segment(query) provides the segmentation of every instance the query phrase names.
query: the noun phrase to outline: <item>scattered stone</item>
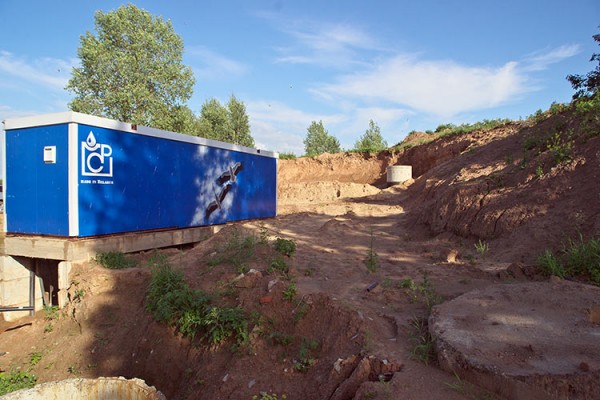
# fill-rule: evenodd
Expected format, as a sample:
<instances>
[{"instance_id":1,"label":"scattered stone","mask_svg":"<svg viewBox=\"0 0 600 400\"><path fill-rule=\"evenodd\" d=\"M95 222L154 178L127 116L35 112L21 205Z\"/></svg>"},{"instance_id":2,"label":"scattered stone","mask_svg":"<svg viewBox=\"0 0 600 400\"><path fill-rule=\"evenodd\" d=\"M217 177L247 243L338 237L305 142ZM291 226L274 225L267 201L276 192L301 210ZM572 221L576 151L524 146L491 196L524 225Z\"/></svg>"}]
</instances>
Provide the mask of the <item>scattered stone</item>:
<instances>
[{"instance_id":1,"label":"scattered stone","mask_svg":"<svg viewBox=\"0 0 600 400\"><path fill-rule=\"evenodd\" d=\"M259 301L260 301L260 304L265 305L271 303L273 300L273 296L269 295L268 295L261 297Z\"/></svg>"},{"instance_id":2,"label":"scattered stone","mask_svg":"<svg viewBox=\"0 0 600 400\"><path fill-rule=\"evenodd\" d=\"M279 283L279 279L275 279L268 282L268 291L271 292L273 287L278 283Z\"/></svg>"},{"instance_id":3,"label":"scattered stone","mask_svg":"<svg viewBox=\"0 0 600 400\"><path fill-rule=\"evenodd\" d=\"M258 280L262 277L262 273L254 269L252 269L245 274L243 273L239 275L234 279L235 287L240 288L251 288L255 287Z\"/></svg>"},{"instance_id":4,"label":"scattered stone","mask_svg":"<svg viewBox=\"0 0 600 400\"><path fill-rule=\"evenodd\" d=\"M223 377L222 382L227 382L229 378L229 374L227 374Z\"/></svg>"},{"instance_id":5,"label":"scattered stone","mask_svg":"<svg viewBox=\"0 0 600 400\"><path fill-rule=\"evenodd\" d=\"M453 249L451 249L447 256L447 262L450 263L456 263L458 258L459 258L459 253L457 250Z\"/></svg>"},{"instance_id":6,"label":"scattered stone","mask_svg":"<svg viewBox=\"0 0 600 400\"><path fill-rule=\"evenodd\" d=\"M339 373L341 370L341 362L344 360L340 358L338 358L334 363L334 370Z\"/></svg>"},{"instance_id":7,"label":"scattered stone","mask_svg":"<svg viewBox=\"0 0 600 400\"><path fill-rule=\"evenodd\" d=\"M253 379L249 381L248 386L249 389L253 387L256 383L256 381L257 380Z\"/></svg>"}]
</instances>

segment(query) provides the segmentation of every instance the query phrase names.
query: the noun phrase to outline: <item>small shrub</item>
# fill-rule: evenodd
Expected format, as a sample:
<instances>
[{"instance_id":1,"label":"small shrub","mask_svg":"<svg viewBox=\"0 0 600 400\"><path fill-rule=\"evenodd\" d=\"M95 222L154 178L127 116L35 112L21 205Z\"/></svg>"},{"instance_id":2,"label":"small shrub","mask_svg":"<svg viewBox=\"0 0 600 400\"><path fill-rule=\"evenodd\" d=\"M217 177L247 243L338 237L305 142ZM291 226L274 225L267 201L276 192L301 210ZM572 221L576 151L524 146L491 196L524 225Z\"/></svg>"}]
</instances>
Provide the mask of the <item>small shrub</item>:
<instances>
[{"instance_id":1,"label":"small shrub","mask_svg":"<svg viewBox=\"0 0 600 400\"><path fill-rule=\"evenodd\" d=\"M489 247L488 243L479 239L477 243L475 243L475 247L477 252L483 257L485 257L486 253L489 251Z\"/></svg>"},{"instance_id":2,"label":"small shrub","mask_svg":"<svg viewBox=\"0 0 600 400\"><path fill-rule=\"evenodd\" d=\"M406 289L415 290L416 288L416 286L412 278L405 278L401 280L399 284L400 287Z\"/></svg>"},{"instance_id":3,"label":"small shrub","mask_svg":"<svg viewBox=\"0 0 600 400\"><path fill-rule=\"evenodd\" d=\"M210 345L217 345L229 338L234 338L238 347L247 344L249 338L248 331L248 324L244 310L240 308L227 308L211 307L201 321L201 326L205 328L206 332L204 337Z\"/></svg>"},{"instance_id":4,"label":"small shrub","mask_svg":"<svg viewBox=\"0 0 600 400\"><path fill-rule=\"evenodd\" d=\"M104 267L110 269L123 269L132 267L136 266L136 262L133 260L127 257L124 253L116 251L109 252L102 252L97 254L94 260Z\"/></svg>"},{"instance_id":5,"label":"small shrub","mask_svg":"<svg viewBox=\"0 0 600 400\"><path fill-rule=\"evenodd\" d=\"M429 333L427 317L418 317L414 316L409 322L410 331L409 334L409 339L412 344L412 348L410 354L411 358L423 362L426 366L436 358L434 343L434 340Z\"/></svg>"},{"instance_id":6,"label":"small shrub","mask_svg":"<svg viewBox=\"0 0 600 400\"><path fill-rule=\"evenodd\" d=\"M374 249L374 239L373 230L371 229L370 247L368 251L367 256L364 261L368 271L372 273L376 272L379 269L380 265L379 257L378 253Z\"/></svg>"},{"instance_id":7,"label":"small shrub","mask_svg":"<svg viewBox=\"0 0 600 400\"><path fill-rule=\"evenodd\" d=\"M311 355L311 351L315 350L319 347L320 343L317 339L309 340L304 338L300 347L298 358L294 360L294 369L299 372L305 373L316 361Z\"/></svg>"},{"instance_id":8,"label":"small shrub","mask_svg":"<svg viewBox=\"0 0 600 400\"><path fill-rule=\"evenodd\" d=\"M548 139L547 144L547 148L553 154L556 165L559 165L568 161L572 159L572 150L574 142L572 139L573 134L572 130L566 133L566 137L563 137L561 133L557 132Z\"/></svg>"},{"instance_id":9,"label":"small shrub","mask_svg":"<svg viewBox=\"0 0 600 400\"><path fill-rule=\"evenodd\" d=\"M41 360L43 356L44 355L40 352L32 352L34 353L30 353L30 359L29 363L30 367L33 367L38 364Z\"/></svg>"},{"instance_id":10,"label":"small shrub","mask_svg":"<svg viewBox=\"0 0 600 400\"><path fill-rule=\"evenodd\" d=\"M185 305L191 302L191 292L185 283L183 273L172 269L170 265L166 264L161 264L153 269L151 281L147 294L147 301L146 308L153 316L159 322L171 324L176 320L185 309Z\"/></svg>"},{"instance_id":11,"label":"small shrub","mask_svg":"<svg viewBox=\"0 0 600 400\"><path fill-rule=\"evenodd\" d=\"M269 338L274 346L286 346L292 343L294 339L295 338L291 335L275 331L275 332L270 333Z\"/></svg>"},{"instance_id":12,"label":"small shrub","mask_svg":"<svg viewBox=\"0 0 600 400\"><path fill-rule=\"evenodd\" d=\"M280 257L277 258L271 262L269 269L268 267L268 272L271 273L274 271L278 271L282 273L286 274L289 272L289 268L284 259Z\"/></svg>"},{"instance_id":13,"label":"small shrub","mask_svg":"<svg viewBox=\"0 0 600 400\"><path fill-rule=\"evenodd\" d=\"M254 256L257 243L257 238L253 235L240 233L236 228L232 234L228 241L224 245L217 249L217 255L214 257L208 260L209 267L222 264L228 264L233 266L238 273L246 273L248 270L248 263Z\"/></svg>"},{"instance_id":14,"label":"small shrub","mask_svg":"<svg viewBox=\"0 0 600 400\"><path fill-rule=\"evenodd\" d=\"M561 252L560 256L554 255L550 250L546 250L537 260L538 264L547 275L554 275L563 278L571 276L578 276L584 278L594 285L600 286L600 240L596 239L591 239L586 242L580 234L579 240L570 240Z\"/></svg>"},{"instance_id":15,"label":"small shrub","mask_svg":"<svg viewBox=\"0 0 600 400\"><path fill-rule=\"evenodd\" d=\"M297 289L295 283L291 282L290 282L282 294L284 299L287 301L292 302L294 299L297 293Z\"/></svg>"},{"instance_id":16,"label":"small shrub","mask_svg":"<svg viewBox=\"0 0 600 400\"><path fill-rule=\"evenodd\" d=\"M429 314L434 305L441 303L442 299L433 286L427 275L423 275L423 278L421 282L417 284L410 278L403 279L400 283L400 287L405 289L406 294L410 296L411 300L415 302L419 301L424 304Z\"/></svg>"},{"instance_id":17,"label":"small shrub","mask_svg":"<svg viewBox=\"0 0 600 400\"><path fill-rule=\"evenodd\" d=\"M552 254L551 250L546 250L542 255L538 257L537 262L542 269L546 275L552 276L556 276L564 278L566 274L565 270L558 258Z\"/></svg>"},{"instance_id":18,"label":"small shrub","mask_svg":"<svg viewBox=\"0 0 600 400\"><path fill-rule=\"evenodd\" d=\"M537 178L540 179L542 178L544 173L541 163L538 162L536 168L535 173Z\"/></svg>"},{"instance_id":19,"label":"small shrub","mask_svg":"<svg viewBox=\"0 0 600 400\"><path fill-rule=\"evenodd\" d=\"M268 230L264 222L262 222L260 223L259 232L259 243L262 244L268 244L269 237Z\"/></svg>"},{"instance_id":20,"label":"small shrub","mask_svg":"<svg viewBox=\"0 0 600 400\"><path fill-rule=\"evenodd\" d=\"M0 396L4 395L11 392L22 389L26 389L35 386L37 380L36 376L28 372L20 372L14 371L16 372L5 373L7 372L0 372Z\"/></svg>"},{"instance_id":21,"label":"small shrub","mask_svg":"<svg viewBox=\"0 0 600 400\"><path fill-rule=\"evenodd\" d=\"M50 320L49 321L58 319L60 315L59 312L59 307L57 306L45 305L43 308L43 310L46 320Z\"/></svg>"},{"instance_id":22,"label":"small shrub","mask_svg":"<svg viewBox=\"0 0 600 400\"><path fill-rule=\"evenodd\" d=\"M288 240L280 238L277 238L274 245L275 250L283 255L290 257L295 253L296 249L296 243L292 240Z\"/></svg>"}]
</instances>

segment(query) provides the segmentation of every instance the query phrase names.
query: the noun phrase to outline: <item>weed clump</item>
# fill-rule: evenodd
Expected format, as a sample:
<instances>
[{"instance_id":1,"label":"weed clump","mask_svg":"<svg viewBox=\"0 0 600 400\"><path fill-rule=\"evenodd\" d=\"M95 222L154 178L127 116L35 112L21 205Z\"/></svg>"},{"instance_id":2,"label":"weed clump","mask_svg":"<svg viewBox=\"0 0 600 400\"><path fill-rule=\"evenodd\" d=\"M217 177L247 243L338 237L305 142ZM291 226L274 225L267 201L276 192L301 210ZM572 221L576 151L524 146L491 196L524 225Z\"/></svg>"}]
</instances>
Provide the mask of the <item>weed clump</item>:
<instances>
[{"instance_id":1,"label":"weed clump","mask_svg":"<svg viewBox=\"0 0 600 400\"><path fill-rule=\"evenodd\" d=\"M543 254L538 257L537 263L547 275L554 275L562 278L573 277L582 277L594 285L600 286L600 239L591 239L586 242L580 234L579 240L570 240L558 255L553 254L550 250L546 250Z\"/></svg>"},{"instance_id":2,"label":"weed clump","mask_svg":"<svg viewBox=\"0 0 600 400\"><path fill-rule=\"evenodd\" d=\"M364 261L368 271L372 273L376 272L379 268L380 264L379 257L378 253L374 250L374 239L373 230L371 229L370 247L367 253L367 255Z\"/></svg>"},{"instance_id":3,"label":"weed clump","mask_svg":"<svg viewBox=\"0 0 600 400\"><path fill-rule=\"evenodd\" d=\"M95 261L104 267L110 269L122 269L134 267L136 266L136 261L126 256L124 253L116 251L111 251L109 252L103 252L96 254Z\"/></svg>"},{"instance_id":4,"label":"weed clump","mask_svg":"<svg viewBox=\"0 0 600 400\"><path fill-rule=\"evenodd\" d=\"M4 372L0 372L0 396L17 390L30 388L36 385L37 379L35 375L28 372L21 372L15 371L8 373Z\"/></svg>"},{"instance_id":5,"label":"weed clump","mask_svg":"<svg viewBox=\"0 0 600 400\"><path fill-rule=\"evenodd\" d=\"M198 333L211 346L219 345L229 339L234 339L237 346L245 345L248 341L248 323L246 313L242 308L222 308L211 304L211 297L203 291L191 289L185 282L183 273L175 270L165 261L153 268L151 283L148 290L146 308L157 321L175 326L182 335L195 339Z\"/></svg>"},{"instance_id":6,"label":"weed clump","mask_svg":"<svg viewBox=\"0 0 600 400\"><path fill-rule=\"evenodd\" d=\"M295 252L296 250L296 243L292 240L288 240L280 238L277 238L274 244L274 246L275 250L285 256L291 257Z\"/></svg>"}]
</instances>

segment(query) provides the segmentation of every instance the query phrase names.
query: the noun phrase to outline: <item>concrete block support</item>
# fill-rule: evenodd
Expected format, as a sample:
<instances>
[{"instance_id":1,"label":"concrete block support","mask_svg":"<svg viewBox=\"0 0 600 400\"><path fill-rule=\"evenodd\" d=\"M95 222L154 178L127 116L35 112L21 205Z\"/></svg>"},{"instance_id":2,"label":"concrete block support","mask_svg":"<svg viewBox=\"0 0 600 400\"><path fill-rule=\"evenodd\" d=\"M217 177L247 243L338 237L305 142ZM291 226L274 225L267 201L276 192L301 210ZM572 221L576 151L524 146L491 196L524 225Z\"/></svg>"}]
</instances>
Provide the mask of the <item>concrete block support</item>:
<instances>
[{"instance_id":1,"label":"concrete block support","mask_svg":"<svg viewBox=\"0 0 600 400\"><path fill-rule=\"evenodd\" d=\"M70 283L69 274L72 268L72 262L68 261L62 261L58 263L58 307L62 308L67 305L68 299L68 290Z\"/></svg>"},{"instance_id":2,"label":"concrete block support","mask_svg":"<svg viewBox=\"0 0 600 400\"><path fill-rule=\"evenodd\" d=\"M0 305L4 307L20 307L29 306L30 280L30 272L34 267L34 260L23 257L0 256ZM35 282L35 309L40 311L43 307L41 285L36 277ZM25 316L29 315L29 311L12 311L2 313L4 320L9 321L13 321Z\"/></svg>"},{"instance_id":3,"label":"concrete block support","mask_svg":"<svg viewBox=\"0 0 600 400\"><path fill-rule=\"evenodd\" d=\"M24 235L7 235L0 231L0 306L7 307L29 306L29 292L30 271L36 272L35 308L40 311L43 307L43 296L39 278L43 279L45 292L49 294L52 286L52 298L44 297L52 304L64 307L68 301L69 276L74 263L87 261L93 258L98 252L119 251L125 253L196 243L206 239L219 230L222 226L207 226L172 230L128 233L94 238L64 238ZM7 322L28 315L29 311L18 312L11 311L0 314Z\"/></svg>"}]
</instances>

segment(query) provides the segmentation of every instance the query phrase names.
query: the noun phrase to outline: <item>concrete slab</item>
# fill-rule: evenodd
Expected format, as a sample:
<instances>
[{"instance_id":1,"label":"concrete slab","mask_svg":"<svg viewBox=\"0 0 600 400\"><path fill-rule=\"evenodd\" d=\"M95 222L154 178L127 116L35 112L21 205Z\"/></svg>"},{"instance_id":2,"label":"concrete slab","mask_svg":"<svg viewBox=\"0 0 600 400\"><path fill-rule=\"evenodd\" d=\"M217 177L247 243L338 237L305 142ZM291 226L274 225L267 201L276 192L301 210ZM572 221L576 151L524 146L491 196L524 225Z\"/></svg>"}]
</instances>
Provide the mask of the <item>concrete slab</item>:
<instances>
[{"instance_id":1,"label":"concrete slab","mask_svg":"<svg viewBox=\"0 0 600 400\"><path fill-rule=\"evenodd\" d=\"M435 341L441 367L507 398L548 399L592 399L600 393L600 325L591 312L600 306L600 287L558 280L551 282L537 282L497 285L465 294L434 308L429 321L430 332Z\"/></svg>"},{"instance_id":2,"label":"concrete slab","mask_svg":"<svg viewBox=\"0 0 600 400\"><path fill-rule=\"evenodd\" d=\"M98 252L119 251L125 253L182 245L202 241L214 233L220 227L208 226L173 230L129 233L93 238L63 238L39 236L7 235L4 239L4 245L3 254L14 256L19 256L67 261L79 261L92 259Z\"/></svg>"}]
</instances>

